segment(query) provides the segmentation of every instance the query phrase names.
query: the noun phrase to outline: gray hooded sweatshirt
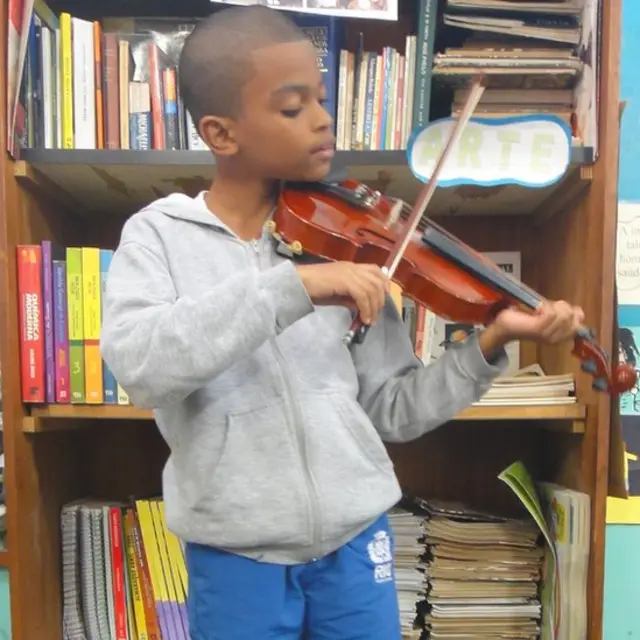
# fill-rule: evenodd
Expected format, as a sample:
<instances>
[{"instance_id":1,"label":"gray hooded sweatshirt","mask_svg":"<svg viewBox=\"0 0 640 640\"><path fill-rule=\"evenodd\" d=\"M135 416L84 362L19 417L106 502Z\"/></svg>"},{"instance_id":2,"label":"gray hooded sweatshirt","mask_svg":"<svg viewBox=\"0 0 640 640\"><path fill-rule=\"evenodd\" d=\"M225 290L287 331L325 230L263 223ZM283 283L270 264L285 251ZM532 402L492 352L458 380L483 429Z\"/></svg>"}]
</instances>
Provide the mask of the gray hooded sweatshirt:
<instances>
[{"instance_id":1,"label":"gray hooded sweatshirt","mask_svg":"<svg viewBox=\"0 0 640 640\"><path fill-rule=\"evenodd\" d=\"M366 528L400 499L400 488L383 442L408 442L446 422L482 396L507 363L503 350L493 365L486 362L474 337L426 367L416 358L407 329L390 299L363 344L346 347L341 340L353 321L349 309L339 306L313 306L292 261L276 252L274 242L266 233L259 241L243 242L207 209L203 199L174 194L150 204L126 222L108 274L101 342L102 356L136 407L153 409L155 420L171 451L162 476L168 527L183 540L209 545L260 560L288 564L308 561L333 551Z\"/></svg>"}]
</instances>

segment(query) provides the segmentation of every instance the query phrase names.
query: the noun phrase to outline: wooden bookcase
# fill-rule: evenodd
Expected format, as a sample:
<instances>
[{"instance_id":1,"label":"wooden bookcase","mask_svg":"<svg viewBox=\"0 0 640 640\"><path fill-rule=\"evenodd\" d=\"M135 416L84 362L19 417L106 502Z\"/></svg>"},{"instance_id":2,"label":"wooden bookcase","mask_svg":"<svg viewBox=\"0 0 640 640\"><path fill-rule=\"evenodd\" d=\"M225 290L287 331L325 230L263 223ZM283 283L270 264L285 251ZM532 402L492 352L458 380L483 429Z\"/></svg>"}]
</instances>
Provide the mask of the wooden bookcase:
<instances>
[{"instance_id":1,"label":"wooden bookcase","mask_svg":"<svg viewBox=\"0 0 640 640\"><path fill-rule=\"evenodd\" d=\"M148 413L132 407L82 406L25 407L20 399L18 319L15 256L15 245L52 239L62 243L114 247L125 215L91 198L86 178L111 181L110 189L124 189L122 176L182 176L181 188L199 189L213 169L209 155L197 152L63 151L32 150L16 162L2 152L0 190L0 348L2 359L9 549L0 559L10 570L12 640L61 640L60 507L67 501L89 495L101 498L125 499L133 493L161 492L161 472L167 451ZM412 444L390 446L401 482L408 490L449 499L465 500L479 507L516 507L515 500L495 476L508 464L521 458L537 478L554 480L592 495L592 547L589 569L590 640L601 640L604 563L605 503L609 489L611 398L592 391L590 378L581 372L569 348L542 348L523 344L522 361L539 361L548 373L576 372L580 404L575 407L474 408L463 413L459 419ZM454 216L442 216L439 221L480 251L522 250L523 280L548 297L566 299L583 306L605 352L612 352L619 122L618 109L621 0L608 0L604 1L600 84L599 161L589 166L578 149L565 181L546 192L517 190L519 215L487 215L499 207L500 193L479 193L476 202ZM417 189L402 152L339 152L337 161L349 167L351 175L403 190L409 200ZM109 8L114 15L130 15L127 2L68 2L51 2L52 8L64 7L79 16L96 17L87 7ZM207 12L208 1L156 3L173 15ZM3 12L0 67L6 75L7 0L0 0ZM452 208L447 194L438 193L436 214ZM0 126L0 145L5 149L5 122ZM0 103L6 104L4 81L0 90Z\"/></svg>"}]
</instances>

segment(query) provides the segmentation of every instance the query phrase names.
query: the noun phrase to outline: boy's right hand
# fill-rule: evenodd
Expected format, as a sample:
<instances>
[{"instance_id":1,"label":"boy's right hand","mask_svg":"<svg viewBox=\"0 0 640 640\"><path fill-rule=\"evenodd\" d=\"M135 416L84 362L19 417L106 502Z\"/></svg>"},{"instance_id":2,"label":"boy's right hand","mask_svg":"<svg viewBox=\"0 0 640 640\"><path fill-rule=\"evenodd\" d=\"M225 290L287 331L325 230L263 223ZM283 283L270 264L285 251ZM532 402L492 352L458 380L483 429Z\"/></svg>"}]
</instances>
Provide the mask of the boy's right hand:
<instances>
[{"instance_id":1,"label":"boy's right hand","mask_svg":"<svg viewBox=\"0 0 640 640\"><path fill-rule=\"evenodd\" d=\"M340 304L357 308L363 323L369 325L373 324L385 303L389 282L379 266L372 264L364 264L348 262L331 262L320 264L298 266L297 271L312 301L317 305Z\"/></svg>"}]
</instances>

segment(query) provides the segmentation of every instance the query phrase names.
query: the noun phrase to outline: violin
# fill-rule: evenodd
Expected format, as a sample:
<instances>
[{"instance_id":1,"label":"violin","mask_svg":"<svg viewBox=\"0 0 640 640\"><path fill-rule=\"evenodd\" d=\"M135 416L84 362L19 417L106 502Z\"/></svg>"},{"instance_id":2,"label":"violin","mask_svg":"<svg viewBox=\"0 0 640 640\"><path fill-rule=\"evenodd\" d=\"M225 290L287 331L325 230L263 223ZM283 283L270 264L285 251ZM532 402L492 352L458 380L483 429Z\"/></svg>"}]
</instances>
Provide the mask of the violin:
<instances>
[{"instance_id":1,"label":"violin","mask_svg":"<svg viewBox=\"0 0 640 640\"><path fill-rule=\"evenodd\" d=\"M542 296L501 269L494 263L421 214L435 189L438 174L452 146L482 93L483 83L476 80L460 118L456 123L431 177L413 209L400 200L387 197L352 179L333 182L285 183L269 225L272 235L296 254L306 253L323 260L376 264L403 289L403 295L428 308L444 319L460 323L487 325L504 308L517 306L534 311L545 301ZM582 370L594 377L593 388L601 392L620 393L630 390L636 382L636 372L630 364L610 365L607 356L597 343L591 330L581 326L574 338L573 355L580 359ZM344 343L362 343L368 330L357 315Z\"/></svg>"}]
</instances>

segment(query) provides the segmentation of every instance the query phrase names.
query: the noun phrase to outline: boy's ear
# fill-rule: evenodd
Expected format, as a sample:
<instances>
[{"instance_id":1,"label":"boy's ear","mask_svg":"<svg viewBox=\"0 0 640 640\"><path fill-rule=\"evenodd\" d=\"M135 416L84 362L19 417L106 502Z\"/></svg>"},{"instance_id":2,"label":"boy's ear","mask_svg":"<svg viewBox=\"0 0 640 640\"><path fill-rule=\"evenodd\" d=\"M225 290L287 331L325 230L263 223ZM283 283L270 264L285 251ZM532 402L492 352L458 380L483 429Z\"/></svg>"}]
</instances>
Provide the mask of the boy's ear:
<instances>
[{"instance_id":1,"label":"boy's ear","mask_svg":"<svg viewBox=\"0 0 640 640\"><path fill-rule=\"evenodd\" d=\"M236 154L238 150L237 141L235 135L234 121L229 118L222 118L214 116L205 116L200 120L199 127L199 132L202 138L216 156L231 156Z\"/></svg>"}]
</instances>

